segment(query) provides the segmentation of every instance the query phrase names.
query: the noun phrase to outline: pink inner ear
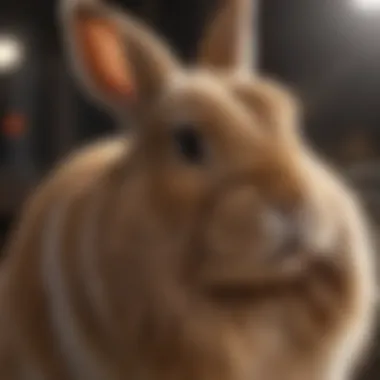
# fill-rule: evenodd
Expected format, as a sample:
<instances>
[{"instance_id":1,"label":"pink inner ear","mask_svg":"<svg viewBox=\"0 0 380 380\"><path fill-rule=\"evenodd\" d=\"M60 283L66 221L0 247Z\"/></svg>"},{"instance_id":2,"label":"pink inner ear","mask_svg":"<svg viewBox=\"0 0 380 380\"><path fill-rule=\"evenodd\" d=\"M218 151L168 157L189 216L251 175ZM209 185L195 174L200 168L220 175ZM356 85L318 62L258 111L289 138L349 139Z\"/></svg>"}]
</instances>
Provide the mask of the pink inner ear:
<instances>
[{"instance_id":1,"label":"pink inner ear","mask_svg":"<svg viewBox=\"0 0 380 380\"><path fill-rule=\"evenodd\" d=\"M135 95L135 87L131 68L127 59L122 39L115 25L110 21L87 15L82 15L77 19L76 26L76 33L82 54L85 69L100 92L118 101L126 100L131 100Z\"/></svg>"}]
</instances>

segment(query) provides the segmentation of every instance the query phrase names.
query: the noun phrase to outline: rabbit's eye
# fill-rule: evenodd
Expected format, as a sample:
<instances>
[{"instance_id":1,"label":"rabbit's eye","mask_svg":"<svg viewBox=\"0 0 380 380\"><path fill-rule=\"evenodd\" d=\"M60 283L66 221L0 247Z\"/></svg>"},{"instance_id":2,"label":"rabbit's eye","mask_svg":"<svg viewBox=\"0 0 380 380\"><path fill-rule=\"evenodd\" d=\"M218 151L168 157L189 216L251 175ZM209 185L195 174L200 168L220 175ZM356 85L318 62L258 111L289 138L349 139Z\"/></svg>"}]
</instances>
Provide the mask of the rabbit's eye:
<instances>
[{"instance_id":1,"label":"rabbit's eye","mask_svg":"<svg viewBox=\"0 0 380 380\"><path fill-rule=\"evenodd\" d=\"M202 140L200 134L190 125L184 125L186 126L177 127L173 132L173 136L176 147L180 154L184 158L189 162L194 163L198 163L202 161L204 152L203 149Z\"/></svg>"}]
</instances>

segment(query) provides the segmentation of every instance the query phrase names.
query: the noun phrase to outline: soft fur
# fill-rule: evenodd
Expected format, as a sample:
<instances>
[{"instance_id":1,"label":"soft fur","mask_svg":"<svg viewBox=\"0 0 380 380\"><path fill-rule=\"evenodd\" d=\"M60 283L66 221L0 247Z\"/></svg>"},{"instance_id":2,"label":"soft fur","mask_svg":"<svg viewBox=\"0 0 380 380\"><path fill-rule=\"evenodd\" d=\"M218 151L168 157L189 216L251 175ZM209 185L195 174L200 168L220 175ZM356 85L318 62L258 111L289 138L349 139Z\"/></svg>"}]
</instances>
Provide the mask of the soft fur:
<instances>
[{"instance_id":1,"label":"soft fur","mask_svg":"<svg viewBox=\"0 0 380 380\"><path fill-rule=\"evenodd\" d=\"M220 46L220 33L235 33L239 20L225 22L235 1L229 1L207 31L202 44L199 67L184 68L162 40L140 22L118 10L93 1L66 1L60 11L64 35L74 73L95 99L121 119L128 117L135 127L129 136L98 142L75 153L58 166L29 199L11 235L2 267L0 294L0 379L13 380L349 380L369 346L375 311L375 285L373 257L368 228L357 200L339 177L310 150L300 133L297 101L283 86L240 69L247 64L231 59L231 46ZM173 130L190 124L200 136L205 155L199 163L186 162L173 138ZM228 42L237 43L238 34Z\"/></svg>"}]
</instances>

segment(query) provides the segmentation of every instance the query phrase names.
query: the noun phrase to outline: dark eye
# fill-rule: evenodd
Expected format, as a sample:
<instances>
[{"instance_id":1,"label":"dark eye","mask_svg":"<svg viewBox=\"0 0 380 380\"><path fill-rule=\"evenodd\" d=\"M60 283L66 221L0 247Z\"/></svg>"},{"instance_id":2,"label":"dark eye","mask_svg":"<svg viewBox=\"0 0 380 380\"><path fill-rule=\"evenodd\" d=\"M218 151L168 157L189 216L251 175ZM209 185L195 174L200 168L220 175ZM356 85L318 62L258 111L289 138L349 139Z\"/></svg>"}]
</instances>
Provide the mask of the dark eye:
<instances>
[{"instance_id":1,"label":"dark eye","mask_svg":"<svg viewBox=\"0 0 380 380\"><path fill-rule=\"evenodd\" d=\"M202 139L198 131L191 125L184 125L176 128L173 132L173 136L176 147L179 152L184 159L191 163L199 163L202 161L204 154Z\"/></svg>"}]
</instances>

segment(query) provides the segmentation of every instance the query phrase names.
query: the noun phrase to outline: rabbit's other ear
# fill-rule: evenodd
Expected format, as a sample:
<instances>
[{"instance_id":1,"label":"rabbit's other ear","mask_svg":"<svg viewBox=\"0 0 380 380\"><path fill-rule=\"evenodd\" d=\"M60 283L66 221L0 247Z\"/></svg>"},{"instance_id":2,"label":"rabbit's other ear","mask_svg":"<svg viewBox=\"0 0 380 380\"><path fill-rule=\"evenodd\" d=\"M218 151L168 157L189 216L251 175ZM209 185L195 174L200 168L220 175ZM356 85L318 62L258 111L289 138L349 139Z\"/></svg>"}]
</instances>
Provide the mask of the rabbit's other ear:
<instances>
[{"instance_id":1,"label":"rabbit's other ear","mask_svg":"<svg viewBox=\"0 0 380 380\"><path fill-rule=\"evenodd\" d=\"M135 107L139 108L158 93L170 75L178 69L179 65L167 46L147 27L126 13L104 4L97 0L62 0L61 15L65 41L70 62L80 82L87 88L88 92L104 105L113 110L119 110L126 109L133 112Z\"/></svg>"},{"instance_id":2,"label":"rabbit's other ear","mask_svg":"<svg viewBox=\"0 0 380 380\"><path fill-rule=\"evenodd\" d=\"M218 10L211 23L206 29L203 37L200 42L199 46L198 61L201 65L214 68L250 72L254 71L256 58L257 48L254 44L257 40L254 35L254 25L255 15L257 11L257 0L220 0L224 3Z\"/></svg>"}]
</instances>

